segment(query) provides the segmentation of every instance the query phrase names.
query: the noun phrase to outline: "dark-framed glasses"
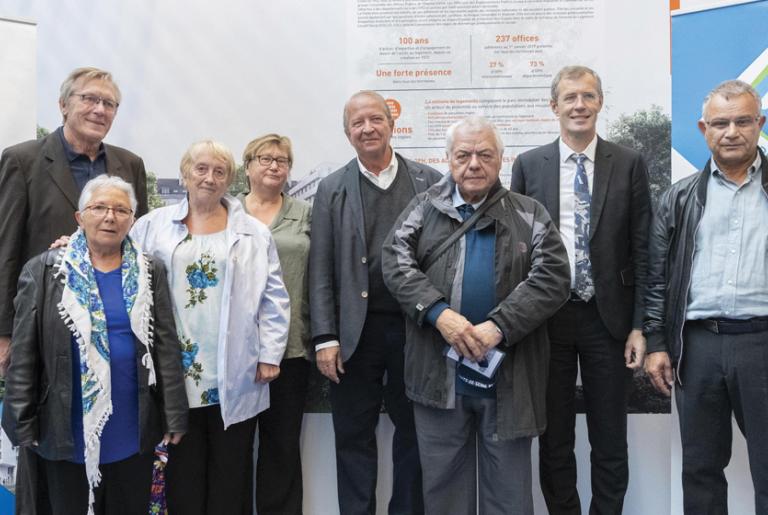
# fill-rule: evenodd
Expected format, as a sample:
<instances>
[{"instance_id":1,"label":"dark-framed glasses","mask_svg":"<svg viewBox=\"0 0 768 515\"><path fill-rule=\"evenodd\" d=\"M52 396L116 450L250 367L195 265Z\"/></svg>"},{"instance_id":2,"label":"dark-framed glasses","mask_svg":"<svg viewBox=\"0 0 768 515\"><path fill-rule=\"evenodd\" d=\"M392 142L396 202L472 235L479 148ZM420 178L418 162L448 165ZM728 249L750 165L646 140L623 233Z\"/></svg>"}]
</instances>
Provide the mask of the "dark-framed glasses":
<instances>
[{"instance_id":1,"label":"dark-framed glasses","mask_svg":"<svg viewBox=\"0 0 768 515\"><path fill-rule=\"evenodd\" d=\"M105 217L109 211L112 211L116 219L127 219L133 214L133 210L129 208L121 206L109 206L101 204L93 204L95 205L87 206L84 210L90 211L95 216L101 218Z\"/></svg>"},{"instance_id":2,"label":"dark-framed glasses","mask_svg":"<svg viewBox=\"0 0 768 515\"><path fill-rule=\"evenodd\" d=\"M119 106L119 103L113 100L104 98L97 95L77 93L73 93L73 96L79 97L82 102L89 107L94 107L101 103L106 111L111 112L116 111Z\"/></svg>"},{"instance_id":3,"label":"dark-framed glasses","mask_svg":"<svg viewBox=\"0 0 768 515\"><path fill-rule=\"evenodd\" d=\"M275 157L267 155L256 155L255 158L261 166L265 166L266 167L271 166L273 162L277 163L278 167L283 168L290 166L291 160L287 158L283 157Z\"/></svg>"}]
</instances>

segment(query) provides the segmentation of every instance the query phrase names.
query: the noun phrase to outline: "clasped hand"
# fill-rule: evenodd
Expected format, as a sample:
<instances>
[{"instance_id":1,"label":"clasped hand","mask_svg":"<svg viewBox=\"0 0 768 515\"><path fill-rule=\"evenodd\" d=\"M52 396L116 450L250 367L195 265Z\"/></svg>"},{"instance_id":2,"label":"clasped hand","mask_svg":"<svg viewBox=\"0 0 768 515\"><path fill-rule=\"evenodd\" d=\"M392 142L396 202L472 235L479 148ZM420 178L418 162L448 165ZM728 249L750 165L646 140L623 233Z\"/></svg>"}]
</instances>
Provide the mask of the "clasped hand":
<instances>
[{"instance_id":1,"label":"clasped hand","mask_svg":"<svg viewBox=\"0 0 768 515\"><path fill-rule=\"evenodd\" d=\"M497 346L502 341L502 335L494 322L490 320L474 325L460 314L450 309L445 309L436 320L436 327L444 338L459 355L474 362L481 361L489 350Z\"/></svg>"}]
</instances>

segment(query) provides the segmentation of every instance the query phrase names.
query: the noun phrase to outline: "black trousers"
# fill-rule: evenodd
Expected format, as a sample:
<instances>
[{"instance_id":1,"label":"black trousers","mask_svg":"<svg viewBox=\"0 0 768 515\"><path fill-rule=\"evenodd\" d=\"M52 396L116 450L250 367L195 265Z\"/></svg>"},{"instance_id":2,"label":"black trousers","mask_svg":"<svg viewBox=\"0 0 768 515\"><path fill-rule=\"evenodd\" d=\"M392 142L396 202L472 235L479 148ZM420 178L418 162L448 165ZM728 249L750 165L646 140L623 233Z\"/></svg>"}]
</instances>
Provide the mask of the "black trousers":
<instances>
[{"instance_id":1,"label":"black trousers","mask_svg":"<svg viewBox=\"0 0 768 515\"><path fill-rule=\"evenodd\" d=\"M99 465L102 476L100 484L94 491L94 510L97 515L134 515L148 512L152 479L153 453L137 454L117 462ZM85 465L64 461L52 461L41 459L40 466L44 468L51 508L53 515L87 514L88 510L88 483L85 471Z\"/></svg>"},{"instance_id":2,"label":"black trousers","mask_svg":"<svg viewBox=\"0 0 768 515\"><path fill-rule=\"evenodd\" d=\"M631 372L624 364L624 341L618 341L612 337L602 322L594 300L587 303L568 301L548 323L551 346L551 354L547 396L547 430L540 438L540 481L543 494L550 514L581 514L580 500L576 485L577 475L575 453L575 386L579 367L583 387L589 440L591 447L591 476L592 496L589 514L621 514L628 482L627 433L626 405Z\"/></svg>"},{"instance_id":3,"label":"black trousers","mask_svg":"<svg viewBox=\"0 0 768 515\"><path fill-rule=\"evenodd\" d=\"M727 513L727 483L724 471L731 457L732 435L732 414L746 440L750 467L755 493L755 514L768 515L768 441L765 436L768 425L768 331L734 335L714 334L690 321L685 326L683 334L685 347L679 372L682 385L677 384L675 392L680 425L683 455L683 468L682 475L684 512L688 515L711 515Z\"/></svg>"},{"instance_id":4,"label":"black trousers","mask_svg":"<svg viewBox=\"0 0 768 515\"><path fill-rule=\"evenodd\" d=\"M181 515L236 515L253 513L253 445L256 417L231 425L225 432L219 404L189 410L189 427L180 444L169 448L169 459L166 471L167 498L169 513Z\"/></svg>"},{"instance_id":5,"label":"black trousers","mask_svg":"<svg viewBox=\"0 0 768 515\"><path fill-rule=\"evenodd\" d=\"M369 313L356 351L344 365L345 369L339 384L331 383L330 393L336 448L338 496L341 515L376 514L377 453L376 430L383 399L387 412L395 427L393 439L393 489L388 508L389 514L406 514L423 513L422 480L412 405L405 395L403 377L403 352L405 336L404 321L401 315L381 315Z\"/></svg>"},{"instance_id":6,"label":"black trousers","mask_svg":"<svg viewBox=\"0 0 768 515\"><path fill-rule=\"evenodd\" d=\"M259 515L301 515L303 500L302 475L300 452L300 436L308 385L310 363L304 358L283 359L280 366L281 370L279 377L270 384L270 408L258 415L259 444L256 471L256 506Z\"/></svg>"},{"instance_id":7,"label":"black trousers","mask_svg":"<svg viewBox=\"0 0 768 515\"><path fill-rule=\"evenodd\" d=\"M29 447L18 447L15 494L15 515L51 515L50 501L47 489L47 481L45 473L44 460Z\"/></svg>"}]
</instances>

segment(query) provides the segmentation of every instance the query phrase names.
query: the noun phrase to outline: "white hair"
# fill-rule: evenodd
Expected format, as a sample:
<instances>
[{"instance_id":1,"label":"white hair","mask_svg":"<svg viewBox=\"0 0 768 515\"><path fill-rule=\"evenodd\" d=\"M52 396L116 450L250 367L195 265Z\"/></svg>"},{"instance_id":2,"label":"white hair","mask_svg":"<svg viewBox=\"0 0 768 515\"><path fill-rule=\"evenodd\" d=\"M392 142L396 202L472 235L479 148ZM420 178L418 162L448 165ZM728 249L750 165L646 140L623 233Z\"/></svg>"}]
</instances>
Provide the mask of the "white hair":
<instances>
[{"instance_id":1,"label":"white hair","mask_svg":"<svg viewBox=\"0 0 768 515\"><path fill-rule=\"evenodd\" d=\"M78 211L83 211L95 192L108 189L116 189L125 193L128 197L130 202L131 208L135 214L137 207L137 200L134 191L133 186L120 177L103 174L88 181L81 192L78 203Z\"/></svg>"},{"instance_id":2,"label":"white hair","mask_svg":"<svg viewBox=\"0 0 768 515\"><path fill-rule=\"evenodd\" d=\"M456 131L460 128L465 128L476 131L488 129L493 133L496 144L496 149L500 157L503 155L504 145L498 129L494 123L483 116L477 115L471 115L456 122L449 127L446 132L446 152L449 157L452 152L454 140Z\"/></svg>"}]
</instances>

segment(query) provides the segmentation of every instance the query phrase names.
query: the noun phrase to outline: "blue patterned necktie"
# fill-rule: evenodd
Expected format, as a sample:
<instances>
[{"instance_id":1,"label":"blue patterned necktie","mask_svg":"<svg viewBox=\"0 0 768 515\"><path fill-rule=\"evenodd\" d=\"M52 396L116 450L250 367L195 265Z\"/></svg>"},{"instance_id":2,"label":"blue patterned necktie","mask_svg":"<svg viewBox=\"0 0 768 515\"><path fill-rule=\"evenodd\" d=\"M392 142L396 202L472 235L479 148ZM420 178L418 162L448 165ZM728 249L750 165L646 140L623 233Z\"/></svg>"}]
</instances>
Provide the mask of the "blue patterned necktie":
<instances>
[{"instance_id":1,"label":"blue patterned necktie","mask_svg":"<svg viewBox=\"0 0 768 515\"><path fill-rule=\"evenodd\" d=\"M475 211L474 207L470 204L463 204L459 206L458 205L457 210L464 221L470 218Z\"/></svg>"},{"instance_id":2,"label":"blue patterned necktie","mask_svg":"<svg viewBox=\"0 0 768 515\"><path fill-rule=\"evenodd\" d=\"M590 300L594 294L594 288L589 251L590 213L591 197L589 189L588 179L584 165L586 158L585 154L576 154L572 156L576 162L576 171L574 183L575 206L574 210L575 224L574 234L575 238L575 284L574 289L578 296L586 302Z\"/></svg>"}]
</instances>

